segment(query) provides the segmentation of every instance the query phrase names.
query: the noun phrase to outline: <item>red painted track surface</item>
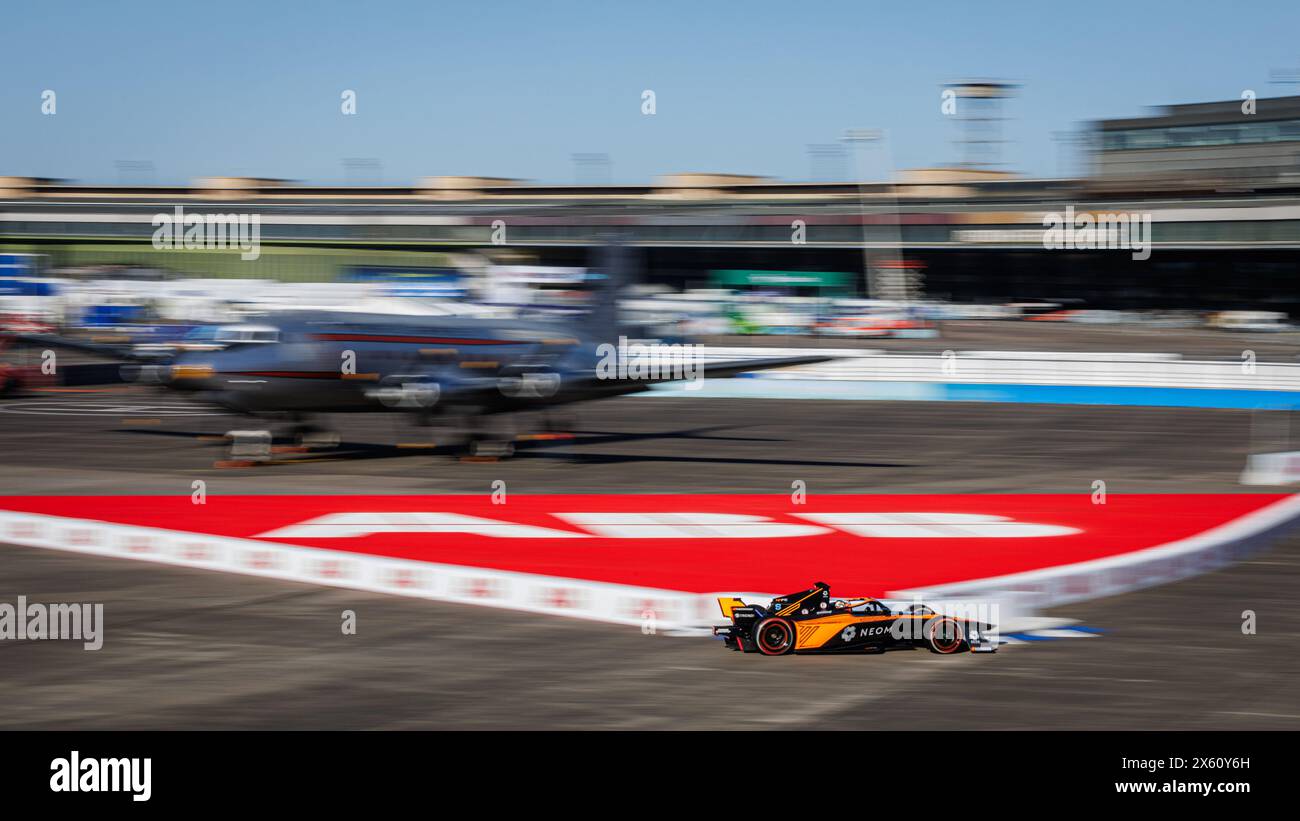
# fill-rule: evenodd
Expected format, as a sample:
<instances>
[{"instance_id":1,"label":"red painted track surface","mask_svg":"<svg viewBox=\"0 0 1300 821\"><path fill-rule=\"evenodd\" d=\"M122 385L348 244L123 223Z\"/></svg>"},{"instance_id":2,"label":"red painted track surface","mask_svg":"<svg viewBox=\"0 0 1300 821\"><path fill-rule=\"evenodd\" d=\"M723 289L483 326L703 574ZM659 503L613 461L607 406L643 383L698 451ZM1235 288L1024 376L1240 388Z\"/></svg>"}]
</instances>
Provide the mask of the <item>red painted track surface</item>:
<instances>
[{"instance_id":1,"label":"red painted track surface","mask_svg":"<svg viewBox=\"0 0 1300 821\"><path fill-rule=\"evenodd\" d=\"M817 579L858 595L876 595L1046 568L1143 550L1195 535L1286 498L1276 494L1110 495L1104 505L1093 504L1089 493L1063 495L830 495L809 497L806 505L794 505L786 495L511 495L505 505L494 505L489 496L210 496L205 505L194 505L189 497L0 497L0 509L244 538L329 515L341 513L452 513L576 534L572 537L513 538L477 533L390 532L334 538L287 536L264 539L286 544L457 565L692 592L728 590L778 591L800 589ZM747 525L685 529L679 538L612 538L595 535L553 514L598 512L745 514L788 525L815 525L800 516L830 513L977 514L1079 531L1066 534L1016 537L966 536L973 529L960 525L941 525L937 535L860 535L819 523L827 531L811 535L740 538ZM924 524L926 516L909 518Z\"/></svg>"}]
</instances>

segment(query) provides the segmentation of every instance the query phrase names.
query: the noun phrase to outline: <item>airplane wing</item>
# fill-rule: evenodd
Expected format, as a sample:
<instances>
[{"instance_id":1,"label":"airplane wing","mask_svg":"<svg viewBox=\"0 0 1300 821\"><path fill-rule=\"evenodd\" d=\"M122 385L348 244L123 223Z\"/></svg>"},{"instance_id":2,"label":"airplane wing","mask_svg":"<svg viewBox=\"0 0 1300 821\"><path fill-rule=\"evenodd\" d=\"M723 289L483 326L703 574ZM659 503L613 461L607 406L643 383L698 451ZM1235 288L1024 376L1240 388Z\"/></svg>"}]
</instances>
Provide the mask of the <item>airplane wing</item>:
<instances>
[{"instance_id":1,"label":"airplane wing","mask_svg":"<svg viewBox=\"0 0 1300 821\"><path fill-rule=\"evenodd\" d=\"M830 361L833 357L813 355L806 356L765 358L763 359L737 360L703 364L701 367L706 378L710 377L721 378L730 377L740 373L806 365Z\"/></svg>"},{"instance_id":2,"label":"airplane wing","mask_svg":"<svg viewBox=\"0 0 1300 821\"><path fill-rule=\"evenodd\" d=\"M60 336L45 334L2 334L5 338L18 343L52 349L61 349L93 354L111 359L130 362L154 360L158 357L147 357L134 353L131 348L83 341Z\"/></svg>"},{"instance_id":3,"label":"airplane wing","mask_svg":"<svg viewBox=\"0 0 1300 821\"><path fill-rule=\"evenodd\" d=\"M542 404L563 404L636 393L649 390L652 385L668 382L681 381L679 377L667 376L660 378L603 378L592 370L573 374L562 374L553 395L548 398L538 397ZM804 356L725 361L699 364L697 368L704 378L727 378L743 373L821 363L833 359L826 356L811 355Z\"/></svg>"},{"instance_id":4,"label":"airplane wing","mask_svg":"<svg viewBox=\"0 0 1300 821\"><path fill-rule=\"evenodd\" d=\"M566 372L538 371L465 379L448 378L450 374L429 374L429 382L439 384L437 404L441 407L458 405L472 407L483 413L508 412L608 398L646 391L655 384L682 380L672 376L657 378L606 378L592 370ZM742 373L812 364L828 361L833 357L811 355L807 356L724 361L697 365L705 378L727 378Z\"/></svg>"}]
</instances>

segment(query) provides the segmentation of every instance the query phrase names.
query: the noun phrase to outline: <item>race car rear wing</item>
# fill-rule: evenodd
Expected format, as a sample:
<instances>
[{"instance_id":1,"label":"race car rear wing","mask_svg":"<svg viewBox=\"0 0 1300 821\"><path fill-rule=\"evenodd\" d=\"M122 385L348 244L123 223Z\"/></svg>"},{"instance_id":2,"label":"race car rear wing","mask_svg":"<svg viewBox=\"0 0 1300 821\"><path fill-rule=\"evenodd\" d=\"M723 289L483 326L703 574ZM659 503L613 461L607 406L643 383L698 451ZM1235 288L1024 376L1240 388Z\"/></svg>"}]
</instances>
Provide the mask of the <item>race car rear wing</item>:
<instances>
[{"instance_id":1,"label":"race car rear wing","mask_svg":"<svg viewBox=\"0 0 1300 821\"><path fill-rule=\"evenodd\" d=\"M735 597L719 597L717 600L721 609L723 616L730 620L733 616L733 612L736 608L748 606L739 598Z\"/></svg>"}]
</instances>

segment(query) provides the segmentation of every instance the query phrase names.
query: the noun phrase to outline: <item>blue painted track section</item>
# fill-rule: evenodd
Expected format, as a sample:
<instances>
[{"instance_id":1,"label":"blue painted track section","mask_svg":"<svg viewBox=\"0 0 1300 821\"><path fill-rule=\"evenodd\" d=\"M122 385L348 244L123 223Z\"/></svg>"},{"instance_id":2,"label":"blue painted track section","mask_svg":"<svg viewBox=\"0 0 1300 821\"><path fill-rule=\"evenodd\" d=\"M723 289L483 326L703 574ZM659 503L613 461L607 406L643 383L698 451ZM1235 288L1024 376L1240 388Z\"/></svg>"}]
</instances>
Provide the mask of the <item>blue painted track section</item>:
<instances>
[{"instance_id":1,"label":"blue painted track section","mask_svg":"<svg viewBox=\"0 0 1300 821\"><path fill-rule=\"evenodd\" d=\"M1107 386L991 384L752 378L703 380L696 390L684 390L685 383L665 383L642 395L682 397L863 400L874 401L930 401L1133 406L1275 410L1300 408L1300 392L1259 390Z\"/></svg>"}]
</instances>

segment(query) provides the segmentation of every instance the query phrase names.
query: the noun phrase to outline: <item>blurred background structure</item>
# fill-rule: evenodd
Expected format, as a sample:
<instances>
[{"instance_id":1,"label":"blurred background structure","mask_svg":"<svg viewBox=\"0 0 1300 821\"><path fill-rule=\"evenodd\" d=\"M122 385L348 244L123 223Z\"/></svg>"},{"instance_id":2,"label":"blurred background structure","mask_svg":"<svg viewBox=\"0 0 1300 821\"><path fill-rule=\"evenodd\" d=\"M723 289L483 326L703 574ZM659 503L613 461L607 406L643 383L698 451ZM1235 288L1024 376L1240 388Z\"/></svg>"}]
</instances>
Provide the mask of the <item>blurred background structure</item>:
<instances>
[{"instance_id":1,"label":"blurred background structure","mask_svg":"<svg viewBox=\"0 0 1300 821\"><path fill-rule=\"evenodd\" d=\"M672 301L689 294L732 331L803 332L826 319L828 300L883 300L908 306L942 305L950 315L984 311L969 306L1035 306L1064 311L1192 312L1201 318L1222 311L1300 312L1300 258L1300 97L1260 98L1249 112L1240 100L1171 106L1152 115L1088 123L1061 140L1086 152L1080 175L1031 179L1001 169L1001 104L1015 86L990 81L955 83L962 161L954 166L896 170L892 179L869 179L870 154L887 138L879 129L852 129L875 135L860 153L861 140L808 146L815 181L795 182L732 174L674 173L643 184L611 184L606 154L574 154L575 185L542 185L502 178L445 176L381 185L378 159L345 159L353 184L327 187L274 179L214 177L175 187L135 182L104 186L26 177L0 177L0 253L6 254L6 276L43 275L68 280L244 279L275 282L384 283L391 295L461 297L490 302L537 302L537 291L563 292L564 273L586 266L589 248L614 227L641 251L645 299ZM1079 214L1150 214L1152 256L1140 261L1128 249L1050 250L1043 241L1044 216L1071 207ZM154 249L155 215L179 208L197 215L239 213L259 217L261 250L255 261L222 249ZM758 321L735 305L753 296L794 306L782 320ZM147 180L149 166L138 161L121 165L122 179ZM665 304L665 315L685 315Z\"/></svg>"}]
</instances>

